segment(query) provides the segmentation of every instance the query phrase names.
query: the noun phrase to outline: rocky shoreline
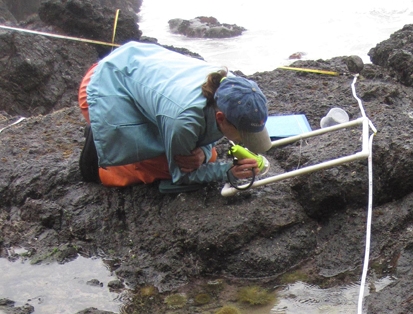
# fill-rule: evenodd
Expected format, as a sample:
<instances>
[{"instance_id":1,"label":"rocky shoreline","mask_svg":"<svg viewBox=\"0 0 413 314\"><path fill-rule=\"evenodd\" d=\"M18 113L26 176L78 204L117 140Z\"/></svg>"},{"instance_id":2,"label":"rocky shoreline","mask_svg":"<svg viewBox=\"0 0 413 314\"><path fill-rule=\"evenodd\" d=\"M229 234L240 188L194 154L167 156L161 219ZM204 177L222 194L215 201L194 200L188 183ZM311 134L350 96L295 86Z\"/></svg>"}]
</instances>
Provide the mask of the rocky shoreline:
<instances>
[{"instance_id":1,"label":"rocky shoreline","mask_svg":"<svg viewBox=\"0 0 413 314\"><path fill-rule=\"evenodd\" d=\"M83 145L84 121L77 107L77 88L82 77L90 65L109 52L111 48L0 29L0 129L23 116L27 119L0 132L0 257L12 259L9 248L24 247L27 251L24 257L32 263L65 262L75 259L78 255L105 258L121 281L132 293L128 312L154 313L214 313L227 299L219 293L213 294L215 307L205 308L189 304L178 310L165 309L164 296L181 291L193 299L197 287L216 280L227 285L253 283L272 289L282 284L287 276L300 274L300 280L326 287L359 280L364 255L368 194L367 160L362 160L282 181L225 198L220 195L222 183L211 184L193 193L160 194L157 185L139 185L122 189L111 189L81 181L77 162ZM356 90L367 114L378 131L373 140L373 213L369 273L369 279L392 275L396 281L376 293L373 288L364 305L367 313L408 313L413 311L413 262L413 105L413 25L407 25L368 52L373 64L366 64L357 79ZM267 97L271 115L304 113L313 129L319 129L320 119L333 107L344 108L352 120L360 117L360 109L350 89L355 76L347 70L348 56L339 56L329 60L297 61L290 66L340 72L338 76L277 69L248 76L257 82ZM114 5L111 1L70 1L46 0L41 3L37 12L18 22L8 10L0 11L1 24L54 33L103 40L110 37ZM354 153L361 147L357 130L344 130L271 150L265 155L272 165L268 176ZM132 40L146 40L139 30L135 13L141 4L136 1L123 2L117 37L119 44ZM154 286L156 297L144 299L141 289ZM224 140L218 144L219 157L225 159L228 145ZM17 310L7 300L0 304L0 310L10 313ZM7 1L0 0L0 8L7 8ZM189 55L194 53L168 46ZM32 313L25 308L19 313ZM203 52L194 52L199 58Z\"/></svg>"}]
</instances>

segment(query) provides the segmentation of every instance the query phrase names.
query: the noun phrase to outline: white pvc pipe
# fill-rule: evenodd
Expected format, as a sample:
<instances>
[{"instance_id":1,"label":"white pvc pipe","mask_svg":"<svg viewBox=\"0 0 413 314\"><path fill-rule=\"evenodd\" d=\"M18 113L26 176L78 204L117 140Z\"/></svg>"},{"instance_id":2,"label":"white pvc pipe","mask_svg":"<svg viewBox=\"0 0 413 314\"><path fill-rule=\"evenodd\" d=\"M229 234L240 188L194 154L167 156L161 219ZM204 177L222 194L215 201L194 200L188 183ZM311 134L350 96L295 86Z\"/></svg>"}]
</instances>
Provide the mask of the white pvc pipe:
<instances>
[{"instance_id":1,"label":"white pvc pipe","mask_svg":"<svg viewBox=\"0 0 413 314\"><path fill-rule=\"evenodd\" d=\"M336 131L337 130L355 126L359 124L362 124L365 119L368 119L366 118L358 118L358 119L324 128L323 128L308 132L282 139L278 140L272 142L272 147L275 147L284 145L298 141L302 139L308 138L327 133L332 131Z\"/></svg>"},{"instance_id":2,"label":"white pvc pipe","mask_svg":"<svg viewBox=\"0 0 413 314\"><path fill-rule=\"evenodd\" d=\"M365 117L348 122L322 129L320 129L284 139L279 140L272 142L272 147L283 145L300 140L300 139L307 138L333 131L360 124L362 124L362 150L354 154L338 158L302 168L255 181L250 188L253 188L272 183L285 179L332 167L348 162L366 158L369 156L369 150L368 146L369 138L369 119ZM228 183L226 183L221 191L221 196L233 196L239 191ZM250 184L239 185L239 188L244 189Z\"/></svg>"},{"instance_id":3,"label":"white pvc pipe","mask_svg":"<svg viewBox=\"0 0 413 314\"><path fill-rule=\"evenodd\" d=\"M327 161L314 165L295 170L270 177L259 180L254 182L250 187L253 188L264 185L276 182L285 179L297 176L332 167L348 162L361 159L364 159L368 157L368 152L359 152L352 155L347 156L338 158L333 160ZM229 183L226 183L221 191L221 196L231 196L235 194L240 191L232 187L231 187ZM246 187L250 184L247 184L238 186L242 189Z\"/></svg>"}]
</instances>

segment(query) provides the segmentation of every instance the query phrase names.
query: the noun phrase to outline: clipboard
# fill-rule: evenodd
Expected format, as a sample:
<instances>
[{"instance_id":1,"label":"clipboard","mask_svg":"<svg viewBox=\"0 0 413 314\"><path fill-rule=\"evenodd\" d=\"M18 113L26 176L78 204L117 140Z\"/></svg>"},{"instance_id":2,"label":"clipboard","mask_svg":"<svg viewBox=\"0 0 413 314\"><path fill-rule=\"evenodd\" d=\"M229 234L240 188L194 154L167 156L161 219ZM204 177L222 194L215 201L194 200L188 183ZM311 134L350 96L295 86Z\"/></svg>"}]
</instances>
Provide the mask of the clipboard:
<instances>
[{"instance_id":1,"label":"clipboard","mask_svg":"<svg viewBox=\"0 0 413 314\"><path fill-rule=\"evenodd\" d=\"M292 115L286 115L272 116L268 116L266 123L266 127L270 136L271 140L276 140L289 137L294 136L312 131L309 122L304 114L296 114Z\"/></svg>"}]
</instances>

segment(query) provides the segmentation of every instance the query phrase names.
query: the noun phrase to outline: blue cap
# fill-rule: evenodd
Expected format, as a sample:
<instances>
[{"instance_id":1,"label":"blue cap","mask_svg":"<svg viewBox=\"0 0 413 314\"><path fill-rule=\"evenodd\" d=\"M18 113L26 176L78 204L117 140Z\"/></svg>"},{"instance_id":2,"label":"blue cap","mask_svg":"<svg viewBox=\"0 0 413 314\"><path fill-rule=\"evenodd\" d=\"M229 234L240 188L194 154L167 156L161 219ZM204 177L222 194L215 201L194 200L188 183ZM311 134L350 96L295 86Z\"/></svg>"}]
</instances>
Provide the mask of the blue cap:
<instances>
[{"instance_id":1,"label":"blue cap","mask_svg":"<svg viewBox=\"0 0 413 314\"><path fill-rule=\"evenodd\" d=\"M255 82L241 77L226 77L221 83L215 94L215 98L218 108L224 113L227 120L236 127L240 134L244 145L250 150L256 153L261 153L266 151L271 148L271 140L265 125L268 115L267 100L263 93Z\"/></svg>"}]
</instances>

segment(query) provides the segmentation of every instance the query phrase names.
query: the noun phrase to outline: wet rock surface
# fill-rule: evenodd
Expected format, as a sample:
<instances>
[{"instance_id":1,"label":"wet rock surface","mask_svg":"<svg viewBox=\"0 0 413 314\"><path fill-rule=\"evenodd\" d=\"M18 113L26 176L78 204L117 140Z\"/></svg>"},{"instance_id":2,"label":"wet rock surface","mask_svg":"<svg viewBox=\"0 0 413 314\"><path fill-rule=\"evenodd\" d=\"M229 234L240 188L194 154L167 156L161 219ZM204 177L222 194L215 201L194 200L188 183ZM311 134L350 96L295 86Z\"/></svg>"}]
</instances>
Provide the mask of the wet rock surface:
<instances>
[{"instance_id":1,"label":"wet rock surface","mask_svg":"<svg viewBox=\"0 0 413 314\"><path fill-rule=\"evenodd\" d=\"M407 86L412 86L413 82L412 73L413 57L412 53L413 49L412 37L413 31L413 25L405 25L402 29L392 34L389 39L378 44L373 48L368 53L373 63L379 65L389 68L392 74L402 83Z\"/></svg>"},{"instance_id":2,"label":"wet rock surface","mask_svg":"<svg viewBox=\"0 0 413 314\"><path fill-rule=\"evenodd\" d=\"M113 312L105 311L100 310L95 308L88 308L86 309L78 312L75 314L114 314Z\"/></svg>"},{"instance_id":3,"label":"wet rock surface","mask_svg":"<svg viewBox=\"0 0 413 314\"><path fill-rule=\"evenodd\" d=\"M8 299L2 298L4 299L0 299L0 311L5 314L30 314L34 312L34 308L32 305L26 304L22 306L15 306L15 302L9 299Z\"/></svg>"},{"instance_id":4,"label":"wet rock surface","mask_svg":"<svg viewBox=\"0 0 413 314\"><path fill-rule=\"evenodd\" d=\"M187 289L194 280L218 278L233 282L253 281L275 285L282 275L298 269L307 273L312 282L326 286L359 279L364 255L369 180L367 158L242 192L227 198L221 196L222 183L209 184L194 193L160 194L157 184L134 186L122 189L112 189L81 181L77 162L84 142L83 133L85 123L77 107L77 88L83 75L91 64L97 61L105 49L88 44L0 30L0 129L25 116L25 120L0 132L0 256L7 257L9 248L19 246L26 248L33 263L40 263L52 260L62 263L75 259L77 255L99 256L109 261L121 282L132 290L151 285L161 294ZM407 25L368 52L374 64L365 64L357 78L349 71L347 55L328 60L298 61L291 66L339 72L337 76L279 69L255 74L247 77L257 82L267 97L271 115L304 113L313 129L318 129L321 118L333 107L344 108L352 120L362 117L359 104L352 94L351 85L355 81L355 89L366 113L378 131L373 140L373 220L369 276L395 275L396 280L393 284L367 297L365 301L369 313L406 313L411 311L413 291L412 285L413 163L413 112L410 74L413 70L410 58L412 52L411 25ZM331 133L270 150L265 156L271 163L269 176L312 165L360 151L360 127ZM74 34L82 35L81 24L61 18L57 14L75 6L93 6L102 17L101 22L109 21L114 10L102 10L100 1L63 1L49 0L42 3L43 8L54 8L47 12L48 18L32 18L20 25L37 29L57 31L71 36L72 24L79 25ZM122 41L137 40L137 29L126 22ZM224 140L217 145L220 158L225 159L228 146ZM84 30L85 37L94 35L88 30ZM187 309L180 309L180 313L194 313ZM109 32L107 24L101 27Z\"/></svg>"},{"instance_id":5,"label":"wet rock surface","mask_svg":"<svg viewBox=\"0 0 413 314\"><path fill-rule=\"evenodd\" d=\"M186 20L178 18L169 20L168 22L171 32L174 33L184 35L191 38L228 38L233 37L240 36L246 29L240 26L234 24L220 23L216 18L212 17L201 16L190 20Z\"/></svg>"}]
</instances>

